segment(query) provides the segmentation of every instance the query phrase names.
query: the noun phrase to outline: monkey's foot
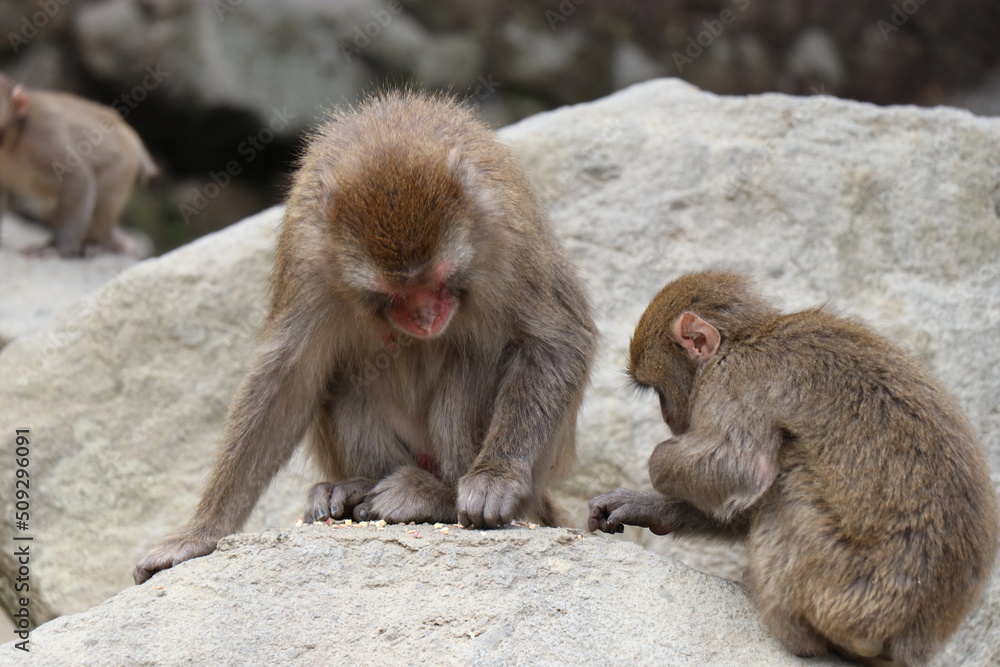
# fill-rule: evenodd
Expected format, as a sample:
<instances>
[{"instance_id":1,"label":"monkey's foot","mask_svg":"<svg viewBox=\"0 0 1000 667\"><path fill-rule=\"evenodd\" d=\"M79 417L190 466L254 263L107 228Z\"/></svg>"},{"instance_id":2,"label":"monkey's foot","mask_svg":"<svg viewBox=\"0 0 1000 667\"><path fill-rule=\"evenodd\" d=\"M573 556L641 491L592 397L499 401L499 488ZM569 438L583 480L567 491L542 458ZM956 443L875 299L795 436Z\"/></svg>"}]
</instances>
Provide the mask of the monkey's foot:
<instances>
[{"instance_id":1,"label":"monkey's foot","mask_svg":"<svg viewBox=\"0 0 1000 667\"><path fill-rule=\"evenodd\" d=\"M379 482L368 494L364 501L354 509L353 518L359 521L381 519L391 523L406 523L410 522L423 523L455 523L457 515L455 505L456 494L454 488L426 471L415 467L404 467Z\"/></svg>"},{"instance_id":2,"label":"monkey's foot","mask_svg":"<svg viewBox=\"0 0 1000 667\"><path fill-rule=\"evenodd\" d=\"M158 572L172 567L192 558L206 555L214 551L217 545L217 540L197 537L184 533L167 538L151 552L138 561L133 572L133 578L136 584L141 584Z\"/></svg>"},{"instance_id":3,"label":"monkey's foot","mask_svg":"<svg viewBox=\"0 0 1000 667\"><path fill-rule=\"evenodd\" d=\"M60 256L60 254L54 243L49 243L49 244L25 247L21 250L21 254L26 257L37 258L47 258Z\"/></svg>"},{"instance_id":4,"label":"monkey's foot","mask_svg":"<svg viewBox=\"0 0 1000 667\"><path fill-rule=\"evenodd\" d=\"M375 480L359 478L341 483L335 483L325 482L314 485L310 492L307 502L304 515L304 522L309 523L331 519L338 519L351 518L353 510L365 500L366 496L375 485Z\"/></svg>"}]
</instances>

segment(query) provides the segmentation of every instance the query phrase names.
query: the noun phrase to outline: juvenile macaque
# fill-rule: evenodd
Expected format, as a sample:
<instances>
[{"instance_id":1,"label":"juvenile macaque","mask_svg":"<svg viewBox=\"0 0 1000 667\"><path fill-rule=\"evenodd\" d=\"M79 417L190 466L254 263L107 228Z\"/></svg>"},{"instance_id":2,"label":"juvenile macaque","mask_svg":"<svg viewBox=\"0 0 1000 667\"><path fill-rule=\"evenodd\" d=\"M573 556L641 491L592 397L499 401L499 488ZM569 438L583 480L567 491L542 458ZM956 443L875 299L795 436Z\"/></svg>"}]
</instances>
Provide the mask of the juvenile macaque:
<instances>
[{"instance_id":1,"label":"juvenile macaque","mask_svg":"<svg viewBox=\"0 0 1000 667\"><path fill-rule=\"evenodd\" d=\"M944 388L904 352L860 325L818 309L783 315L756 294L746 278L728 273L708 272L685 276L667 285L646 310L631 341L629 373L637 386L655 392L673 437L657 445L648 463L654 493L618 489L590 500L589 529L620 533L625 524L647 527L657 534L705 534L746 538L748 559L745 583L768 628L793 652L803 656L820 655L832 649L858 659L892 659L896 665L923 665L973 608L990 573L997 545L997 508L984 455L968 421Z\"/></svg>"},{"instance_id":2,"label":"juvenile macaque","mask_svg":"<svg viewBox=\"0 0 1000 667\"><path fill-rule=\"evenodd\" d=\"M574 454L576 416L597 339L587 298L511 154L467 108L445 97L399 92L372 99L354 110L338 114L313 136L290 192L273 275L271 308L255 360L232 405L224 441L194 519L138 562L134 575L138 584L158 571L213 550L220 538L239 529L261 494L307 432L312 455L327 480L311 489L305 512L306 521L347 518L407 522L457 522L474 527L501 527L517 517L532 517L549 526L563 520L545 490L569 470Z\"/></svg>"},{"instance_id":3,"label":"juvenile macaque","mask_svg":"<svg viewBox=\"0 0 1000 667\"><path fill-rule=\"evenodd\" d=\"M136 252L135 244L122 233L117 224L138 178L147 179L158 172L140 139L114 109L65 93L27 89L0 73L0 186L30 200L42 209L42 220L56 232L50 247L63 256L81 256L102 248L118 252Z\"/></svg>"}]
</instances>

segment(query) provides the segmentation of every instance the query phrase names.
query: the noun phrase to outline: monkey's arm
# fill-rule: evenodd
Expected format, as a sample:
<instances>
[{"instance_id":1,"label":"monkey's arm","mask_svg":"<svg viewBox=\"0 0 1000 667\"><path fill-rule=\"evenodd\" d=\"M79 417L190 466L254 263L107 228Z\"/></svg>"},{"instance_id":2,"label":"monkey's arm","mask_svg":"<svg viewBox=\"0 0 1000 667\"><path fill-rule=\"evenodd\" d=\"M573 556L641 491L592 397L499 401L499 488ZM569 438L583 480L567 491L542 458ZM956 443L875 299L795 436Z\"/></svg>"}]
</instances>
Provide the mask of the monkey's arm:
<instances>
[{"instance_id":1,"label":"monkey's arm","mask_svg":"<svg viewBox=\"0 0 1000 667\"><path fill-rule=\"evenodd\" d=\"M533 470L547 448L555 447L553 438L583 387L588 370L592 341L584 333L579 344L552 345L537 339L530 339L514 349L496 395L493 415L481 452L467 474L459 480L457 499L458 518L462 525L476 527L498 527L510 524L523 502L533 494ZM564 341L573 334L567 332L560 335Z\"/></svg>"},{"instance_id":2,"label":"monkey's arm","mask_svg":"<svg viewBox=\"0 0 1000 667\"><path fill-rule=\"evenodd\" d=\"M687 501L719 522L728 523L753 506L772 484L778 473L778 456L781 439L780 431L749 405L736 406L724 403L718 398L718 402L703 410L692 421L691 430L657 445L650 458L649 469L653 487L665 495Z\"/></svg>"},{"instance_id":3,"label":"monkey's arm","mask_svg":"<svg viewBox=\"0 0 1000 667\"><path fill-rule=\"evenodd\" d=\"M740 521L729 524L721 524L686 502L675 498L669 498L657 492L643 492L619 488L591 499L589 507L588 527L590 531L600 530L607 533L622 533L625 525L633 525L647 528L656 535L664 535L669 533L686 534L698 533L731 539L742 537L746 525Z\"/></svg>"},{"instance_id":4,"label":"monkey's arm","mask_svg":"<svg viewBox=\"0 0 1000 667\"><path fill-rule=\"evenodd\" d=\"M193 518L188 524L169 536L153 551L138 561L133 574L136 583L142 583L156 572L213 551L219 539L240 529L263 491L290 457L299 443L318 405L321 392L331 368L330 327L319 308L310 311L307 304L287 306L279 313L270 317L250 370L244 380L230 409L225 435L207 484Z\"/></svg>"}]
</instances>

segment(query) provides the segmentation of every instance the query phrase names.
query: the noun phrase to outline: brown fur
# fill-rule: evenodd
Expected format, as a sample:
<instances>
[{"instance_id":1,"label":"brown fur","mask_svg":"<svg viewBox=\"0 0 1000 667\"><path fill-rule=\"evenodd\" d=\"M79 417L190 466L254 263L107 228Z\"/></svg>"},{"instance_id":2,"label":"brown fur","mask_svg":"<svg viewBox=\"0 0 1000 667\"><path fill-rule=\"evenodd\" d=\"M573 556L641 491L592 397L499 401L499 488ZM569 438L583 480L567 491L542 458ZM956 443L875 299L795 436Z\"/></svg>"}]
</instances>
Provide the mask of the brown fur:
<instances>
[{"instance_id":1,"label":"brown fur","mask_svg":"<svg viewBox=\"0 0 1000 667\"><path fill-rule=\"evenodd\" d=\"M240 528L260 494L308 431L310 451L327 481L312 488L306 508L307 520L349 517L400 521L457 521L476 527L501 527L517 516L532 516L549 525L560 517L545 491L568 472L574 456L575 422L595 346L596 332L582 288L537 205L512 155L468 109L444 97L396 92L371 99L353 110L338 113L313 136L289 196L272 283L271 310L254 363L231 408L227 433L195 518L136 565L136 582L185 559L212 551L219 538ZM435 286L435 270L457 265L446 291L459 303L445 330L434 338L405 337L387 315L405 289Z\"/></svg>"},{"instance_id":2,"label":"brown fur","mask_svg":"<svg viewBox=\"0 0 1000 667\"><path fill-rule=\"evenodd\" d=\"M117 226L137 179L153 177L157 170L140 139L114 109L65 93L36 90L15 92L15 83L8 77L0 73L0 185L39 204L44 211L43 220L56 232L51 246L62 256L78 256L99 248L121 252L129 250L131 244ZM76 165L74 155L83 161Z\"/></svg>"},{"instance_id":3,"label":"brown fur","mask_svg":"<svg viewBox=\"0 0 1000 667\"><path fill-rule=\"evenodd\" d=\"M746 585L767 626L798 655L819 655L831 648L855 657L891 656L897 665L923 665L975 606L991 570L997 546L997 508L985 458L970 424L947 392L908 355L859 324L816 309L782 316L755 293L745 277L708 271L686 276L664 287L641 318L631 345L630 373L637 385L659 393L667 420L679 426L674 437L657 446L649 462L654 493L617 490L591 500L590 528L618 532L624 523L645 526L660 534L671 532L745 536L748 550ZM709 327L680 341L674 332L683 313L692 313ZM699 363L683 346L709 346L713 326L722 339L718 353Z\"/></svg>"}]
</instances>

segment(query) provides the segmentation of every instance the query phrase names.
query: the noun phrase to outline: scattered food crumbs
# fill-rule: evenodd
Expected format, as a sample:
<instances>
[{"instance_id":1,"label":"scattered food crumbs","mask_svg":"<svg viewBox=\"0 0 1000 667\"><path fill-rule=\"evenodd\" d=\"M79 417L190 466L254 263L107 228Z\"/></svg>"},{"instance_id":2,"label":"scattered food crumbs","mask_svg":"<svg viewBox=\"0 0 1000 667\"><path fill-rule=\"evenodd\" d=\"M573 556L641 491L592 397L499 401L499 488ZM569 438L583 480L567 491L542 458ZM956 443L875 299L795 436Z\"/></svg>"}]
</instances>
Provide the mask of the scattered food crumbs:
<instances>
[{"instance_id":1,"label":"scattered food crumbs","mask_svg":"<svg viewBox=\"0 0 1000 667\"><path fill-rule=\"evenodd\" d=\"M300 527L304 525L304 521L301 517L296 520L295 525L296 527Z\"/></svg>"},{"instance_id":2,"label":"scattered food crumbs","mask_svg":"<svg viewBox=\"0 0 1000 667\"><path fill-rule=\"evenodd\" d=\"M313 525L329 525L328 522L324 521L320 521L318 520L313 522Z\"/></svg>"},{"instance_id":3,"label":"scattered food crumbs","mask_svg":"<svg viewBox=\"0 0 1000 667\"><path fill-rule=\"evenodd\" d=\"M456 523L452 525L457 528L461 528L463 527L461 523Z\"/></svg>"},{"instance_id":4,"label":"scattered food crumbs","mask_svg":"<svg viewBox=\"0 0 1000 667\"><path fill-rule=\"evenodd\" d=\"M353 525L353 521L351 519L347 519L344 521L344 525L349 526Z\"/></svg>"},{"instance_id":5,"label":"scattered food crumbs","mask_svg":"<svg viewBox=\"0 0 1000 667\"><path fill-rule=\"evenodd\" d=\"M530 523L530 521L527 525L528 529L533 530L537 529L538 527L538 525L534 523Z\"/></svg>"},{"instance_id":6,"label":"scattered food crumbs","mask_svg":"<svg viewBox=\"0 0 1000 667\"><path fill-rule=\"evenodd\" d=\"M374 525L375 525L376 528L381 529L385 528L387 526L387 522L384 520L379 519L381 520L376 521Z\"/></svg>"},{"instance_id":7,"label":"scattered food crumbs","mask_svg":"<svg viewBox=\"0 0 1000 667\"><path fill-rule=\"evenodd\" d=\"M163 590L163 586L161 585L157 585L159 586L156 586L155 590Z\"/></svg>"},{"instance_id":8,"label":"scattered food crumbs","mask_svg":"<svg viewBox=\"0 0 1000 667\"><path fill-rule=\"evenodd\" d=\"M449 529L447 526L440 528L440 532L443 534L449 534Z\"/></svg>"},{"instance_id":9,"label":"scattered food crumbs","mask_svg":"<svg viewBox=\"0 0 1000 667\"><path fill-rule=\"evenodd\" d=\"M576 537L576 539L584 539L584 535L582 534L578 534Z\"/></svg>"},{"instance_id":10,"label":"scattered food crumbs","mask_svg":"<svg viewBox=\"0 0 1000 667\"><path fill-rule=\"evenodd\" d=\"M408 525L416 525L414 521L412 521L407 524Z\"/></svg>"},{"instance_id":11,"label":"scattered food crumbs","mask_svg":"<svg viewBox=\"0 0 1000 667\"><path fill-rule=\"evenodd\" d=\"M439 529L443 527L444 525L443 523L437 522L439 523L436 523L432 526L436 529Z\"/></svg>"},{"instance_id":12,"label":"scattered food crumbs","mask_svg":"<svg viewBox=\"0 0 1000 667\"><path fill-rule=\"evenodd\" d=\"M364 521L357 523L358 526L363 528L368 527L369 523L370 522Z\"/></svg>"}]
</instances>

